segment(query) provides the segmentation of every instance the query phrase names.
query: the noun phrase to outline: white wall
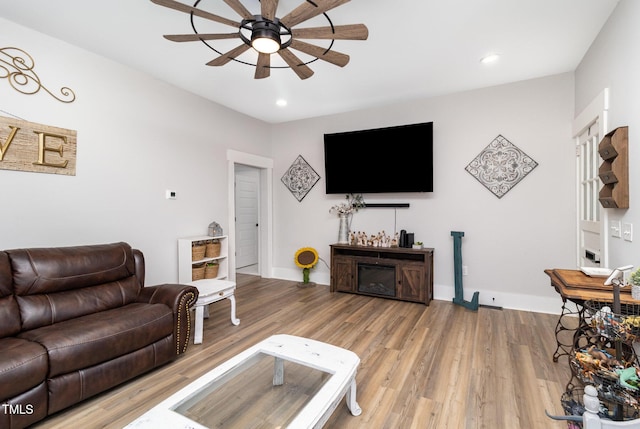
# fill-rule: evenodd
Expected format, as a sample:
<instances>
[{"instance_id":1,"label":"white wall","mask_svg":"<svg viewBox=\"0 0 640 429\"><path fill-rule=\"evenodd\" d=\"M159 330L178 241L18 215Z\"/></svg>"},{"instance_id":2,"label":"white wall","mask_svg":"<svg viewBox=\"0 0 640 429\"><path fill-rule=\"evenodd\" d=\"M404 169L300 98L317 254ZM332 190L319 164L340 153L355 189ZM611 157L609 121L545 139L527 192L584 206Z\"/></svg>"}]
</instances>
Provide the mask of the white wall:
<instances>
[{"instance_id":1,"label":"white wall","mask_svg":"<svg viewBox=\"0 0 640 429\"><path fill-rule=\"evenodd\" d=\"M610 89L609 130L621 126L629 126L629 159L630 209L609 209L609 219L632 223L635 228L634 241L630 242L614 237L609 237L610 267L633 264L636 268L640 266L640 171L636 166L640 164L639 136L640 124L640 55L638 55L638 44L640 40L640 28L637 23L640 19L640 2L629 0L621 0L576 71L576 112L582 111L591 100L606 87Z\"/></svg>"},{"instance_id":2,"label":"white wall","mask_svg":"<svg viewBox=\"0 0 640 429\"><path fill-rule=\"evenodd\" d=\"M469 275L463 278L465 299L470 299L473 291L480 291L480 303L535 311L558 312L562 302L551 286L543 269L561 267L574 267L575 219L575 153L571 137L571 122L573 118L573 74L564 74L540 79L374 109L277 125L273 151L275 161L274 176L279 179L298 154L302 155L320 175L324 176L323 133L434 121L434 192L424 194L364 195L367 202L409 202L410 209L365 209L354 216L352 229L375 233L381 230L392 233L397 212L396 230L404 229L415 234L415 239L435 249L434 287L436 299L451 300L454 295L452 230L466 233L462 241L463 264L468 266ZM299 279L301 274L293 261L294 251L303 246L315 246L323 260L329 263L329 244L337 241L338 219L327 210L343 196L326 196L322 178L300 204L281 183L275 186L275 255L276 277ZM504 197L498 199L464 170L465 166L500 133L538 162L539 166ZM321 262L312 273L312 281L328 283L329 269ZM394 150L390 143L381 149L380 156L383 170L384 150Z\"/></svg>"},{"instance_id":3,"label":"white wall","mask_svg":"<svg viewBox=\"0 0 640 429\"><path fill-rule=\"evenodd\" d=\"M561 303L543 269L574 266L574 162L570 128L573 117L573 74L568 74L340 115L275 125L267 125L167 85L142 74L56 40L0 19L2 45L20 47L34 56L42 81L53 90L66 85L75 90L78 100L64 105L42 92L35 95L19 94L0 79L0 109L25 120L78 130L78 174L71 177L0 170L2 221L0 225L0 248L71 245L125 240L144 252L147 260L147 284L177 281L177 238L201 234L214 219L227 230L227 148L274 159L274 277L297 279L301 276L292 259L297 248L313 245L328 264L330 244L337 239L338 220L327 211L342 198L325 196L323 179L300 204L280 182L280 177L300 153L323 176L322 134L329 132L434 121L435 155L435 192L427 194L365 196L368 202L410 202L411 208L397 210L397 226L393 210L369 209L356 214L352 228L367 231L406 229L435 250L435 298L451 300L454 288L452 230L464 231L463 262L470 269L463 281L467 300L474 291L480 291L480 303L537 311L559 312ZM540 163L534 171L502 199L496 198L463 169L498 133L503 135ZM312 274L312 281L328 284L329 269L321 262ZM254 135L272 135L272 146L253 142ZM178 200L165 200L165 189L177 190Z\"/></svg>"},{"instance_id":4,"label":"white wall","mask_svg":"<svg viewBox=\"0 0 640 429\"><path fill-rule=\"evenodd\" d=\"M60 103L42 90L34 95L25 95L13 90L6 79L0 80L0 116L10 116L6 112L28 121L77 130L77 176L69 176L0 170L0 248L71 245L125 241L144 252L147 265L147 284L177 281L177 238L205 234L208 224L215 220L227 230L227 148L267 156L270 148L253 142L252 136L268 133L269 127L264 123L237 113L85 51L0 19L0 40L3 46L15 46L28 52L35 60L35 70L45 86L54 92L67 85L78 95L76 101L69 104ZM165 189L176 190L178 198L174 201L165 199Z\"/></svg>"}]
</instances>

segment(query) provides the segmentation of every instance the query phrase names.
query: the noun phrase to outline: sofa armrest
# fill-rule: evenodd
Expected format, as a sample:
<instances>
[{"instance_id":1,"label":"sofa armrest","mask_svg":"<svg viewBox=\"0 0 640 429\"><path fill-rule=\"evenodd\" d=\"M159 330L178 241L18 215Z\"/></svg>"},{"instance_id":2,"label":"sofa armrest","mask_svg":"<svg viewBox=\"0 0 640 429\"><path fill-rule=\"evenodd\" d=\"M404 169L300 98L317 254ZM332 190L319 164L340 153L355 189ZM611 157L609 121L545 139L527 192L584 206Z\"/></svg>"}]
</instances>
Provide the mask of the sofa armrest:
<instances>
[{"instance_id":1,"label":"sofa armrest","mask_svg":"<svg viewBox=\"0 0 640 429\"><path fill-rule=\"evenodd\" d=\"M186 352L189 341L191 330L193 325L192 320L191 307L196 303L198 296L198 291L197 287L180 284L163 284L154 286L143 287L138 297L137 301L153 304L161 303L166 305L173 310L174 318L174 335L176 343L176 355Z\"/></svg>"}]
</instances>

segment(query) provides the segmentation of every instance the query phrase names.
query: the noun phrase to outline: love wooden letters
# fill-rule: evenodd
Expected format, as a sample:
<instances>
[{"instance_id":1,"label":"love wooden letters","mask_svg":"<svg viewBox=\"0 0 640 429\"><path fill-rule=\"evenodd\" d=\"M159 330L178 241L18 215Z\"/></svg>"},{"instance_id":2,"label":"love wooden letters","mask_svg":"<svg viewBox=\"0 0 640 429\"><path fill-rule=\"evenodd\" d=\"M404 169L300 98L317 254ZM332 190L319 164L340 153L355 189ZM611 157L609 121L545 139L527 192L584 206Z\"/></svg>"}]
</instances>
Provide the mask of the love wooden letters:
<instances>
[{"instance_id":1,"label":"love wooden letters","mask_svg":"<svg viewBox=\"0 0 640 429\"><path fill-rule=\"evenodd\" d=\"M76 175L76 155L77 135L76 131L4 117L0 117L0 169L35 172L55 174Z\"/></svg>"}]
</instances>

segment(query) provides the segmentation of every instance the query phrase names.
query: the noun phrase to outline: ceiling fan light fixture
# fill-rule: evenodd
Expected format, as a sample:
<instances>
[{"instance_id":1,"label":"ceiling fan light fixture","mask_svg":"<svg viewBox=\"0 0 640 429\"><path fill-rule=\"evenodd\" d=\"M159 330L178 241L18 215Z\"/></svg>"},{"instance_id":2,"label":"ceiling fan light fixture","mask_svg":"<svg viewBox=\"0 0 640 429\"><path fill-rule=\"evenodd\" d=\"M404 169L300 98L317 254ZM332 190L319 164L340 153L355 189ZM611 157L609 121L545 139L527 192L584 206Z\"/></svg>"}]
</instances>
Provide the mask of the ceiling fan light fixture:
<instances>
[{"instance_id":1,"label":"ceiling fan light fixture","mask_svg":"<svg viewBox=\"0 0 640 429\"><path fill-rule=\"evenodd\" d=\"M218 15L197 7L201 0L196 0L193 6L180 2L183 0L150 0L155 4L191 15L192 34L172 34L163 36L172 42L201 42L219 55L205 64L209 66L222 66L232 61L255 67L254 79L263 79L270 76L270 71L275 68L289 68L302 80L311 77L315 72L307 65L319 59L343 68L349 61L349 56L331 49L335 40L367 40L369 32L365 24L334 25L326 13L350 0L298 0L301 4L281 18L276 14L280 0L223 0L243 19L239 21ZM202 33L197 30L194 21L194 16L235 28L236 32L212 33ZM227 51L220 51L207 42L225 39L240 39L240 44ZM295 29L293 27L321 16L326 18L328 25L316 27L306 27ZM305 39L329 40L328 47L301 41ZM254 6L260 2L259 14L252 14L243 3L250 3ZM271 65L271 58L275 52L286 65ZM300 59L294 51L301 52L311 58ZM255 50L254 54L244 55L251 48ZM258 58L252 64L255 53Z\"/></svg>"},{"instance_id":2,"label":"ceiling fan light fixture","mask_svg":"<svg viewBox=\"0 0 640 429\"><path fill-rule=\"evenodd\" d=\"M280 27L272 22L262 21L260 22L255 22L252 30L251 41L251 46L258 52L266 54L271 54L279 51L281 47Z\"/></svg>"}]
</instances>

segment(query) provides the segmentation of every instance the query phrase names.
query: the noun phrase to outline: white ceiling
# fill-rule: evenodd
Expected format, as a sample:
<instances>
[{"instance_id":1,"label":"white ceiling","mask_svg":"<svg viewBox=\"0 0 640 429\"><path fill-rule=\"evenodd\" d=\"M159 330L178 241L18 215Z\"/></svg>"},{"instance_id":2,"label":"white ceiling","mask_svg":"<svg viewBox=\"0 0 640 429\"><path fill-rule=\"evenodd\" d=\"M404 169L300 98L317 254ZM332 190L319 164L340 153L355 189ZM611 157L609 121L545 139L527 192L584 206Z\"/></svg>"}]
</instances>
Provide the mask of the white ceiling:
<instances>
[{"instance_id":1,"label":"white ceiling","mask_svg":"<svg viewBox=\"0 0 640 429\"><path fill-rule=\"evenodd\" d=\"M309 64L316 74L302 81L290 69L273 69L269 78L254 80L254 67L232 61L221 68L204 65L219 55L199 41L180 43L168 41L161 35L193 33L189 14L159 6L148 0L5 0L0 3L1 17L117 61L235 110L270 123L276 123L387 104L403 100L435 96L561 73L574 70L618 2L613 0L354 0L326 12L334 25L363 23L370 29L367 41L336 40L332 49L350 55L350 62L343 68L321 61ZM236 21L242 19L221 0L199 0L199 8ZM234 32L232 27L197 18L194 22L199 32ZM305 0L280 0L276 16L282 17ZM208 42L221 52L226 52L240 43L236 40ZM320 16L299 24L296 28L327 25L326 17ZM480 58L491 52L501 53L500 61L489 65L480 64ZM252 13L259 14L259 0L240 0ZM4 45L13 46L10 34L3 34L0 28L0 39ZM278 107L275 103L281 97L288 101L287 107ZM328 41L306 40L327 47ZM179 0L192 6L196 0ZM246 55L257 56L250 50Z\"/></svg>"}]
</instances>

